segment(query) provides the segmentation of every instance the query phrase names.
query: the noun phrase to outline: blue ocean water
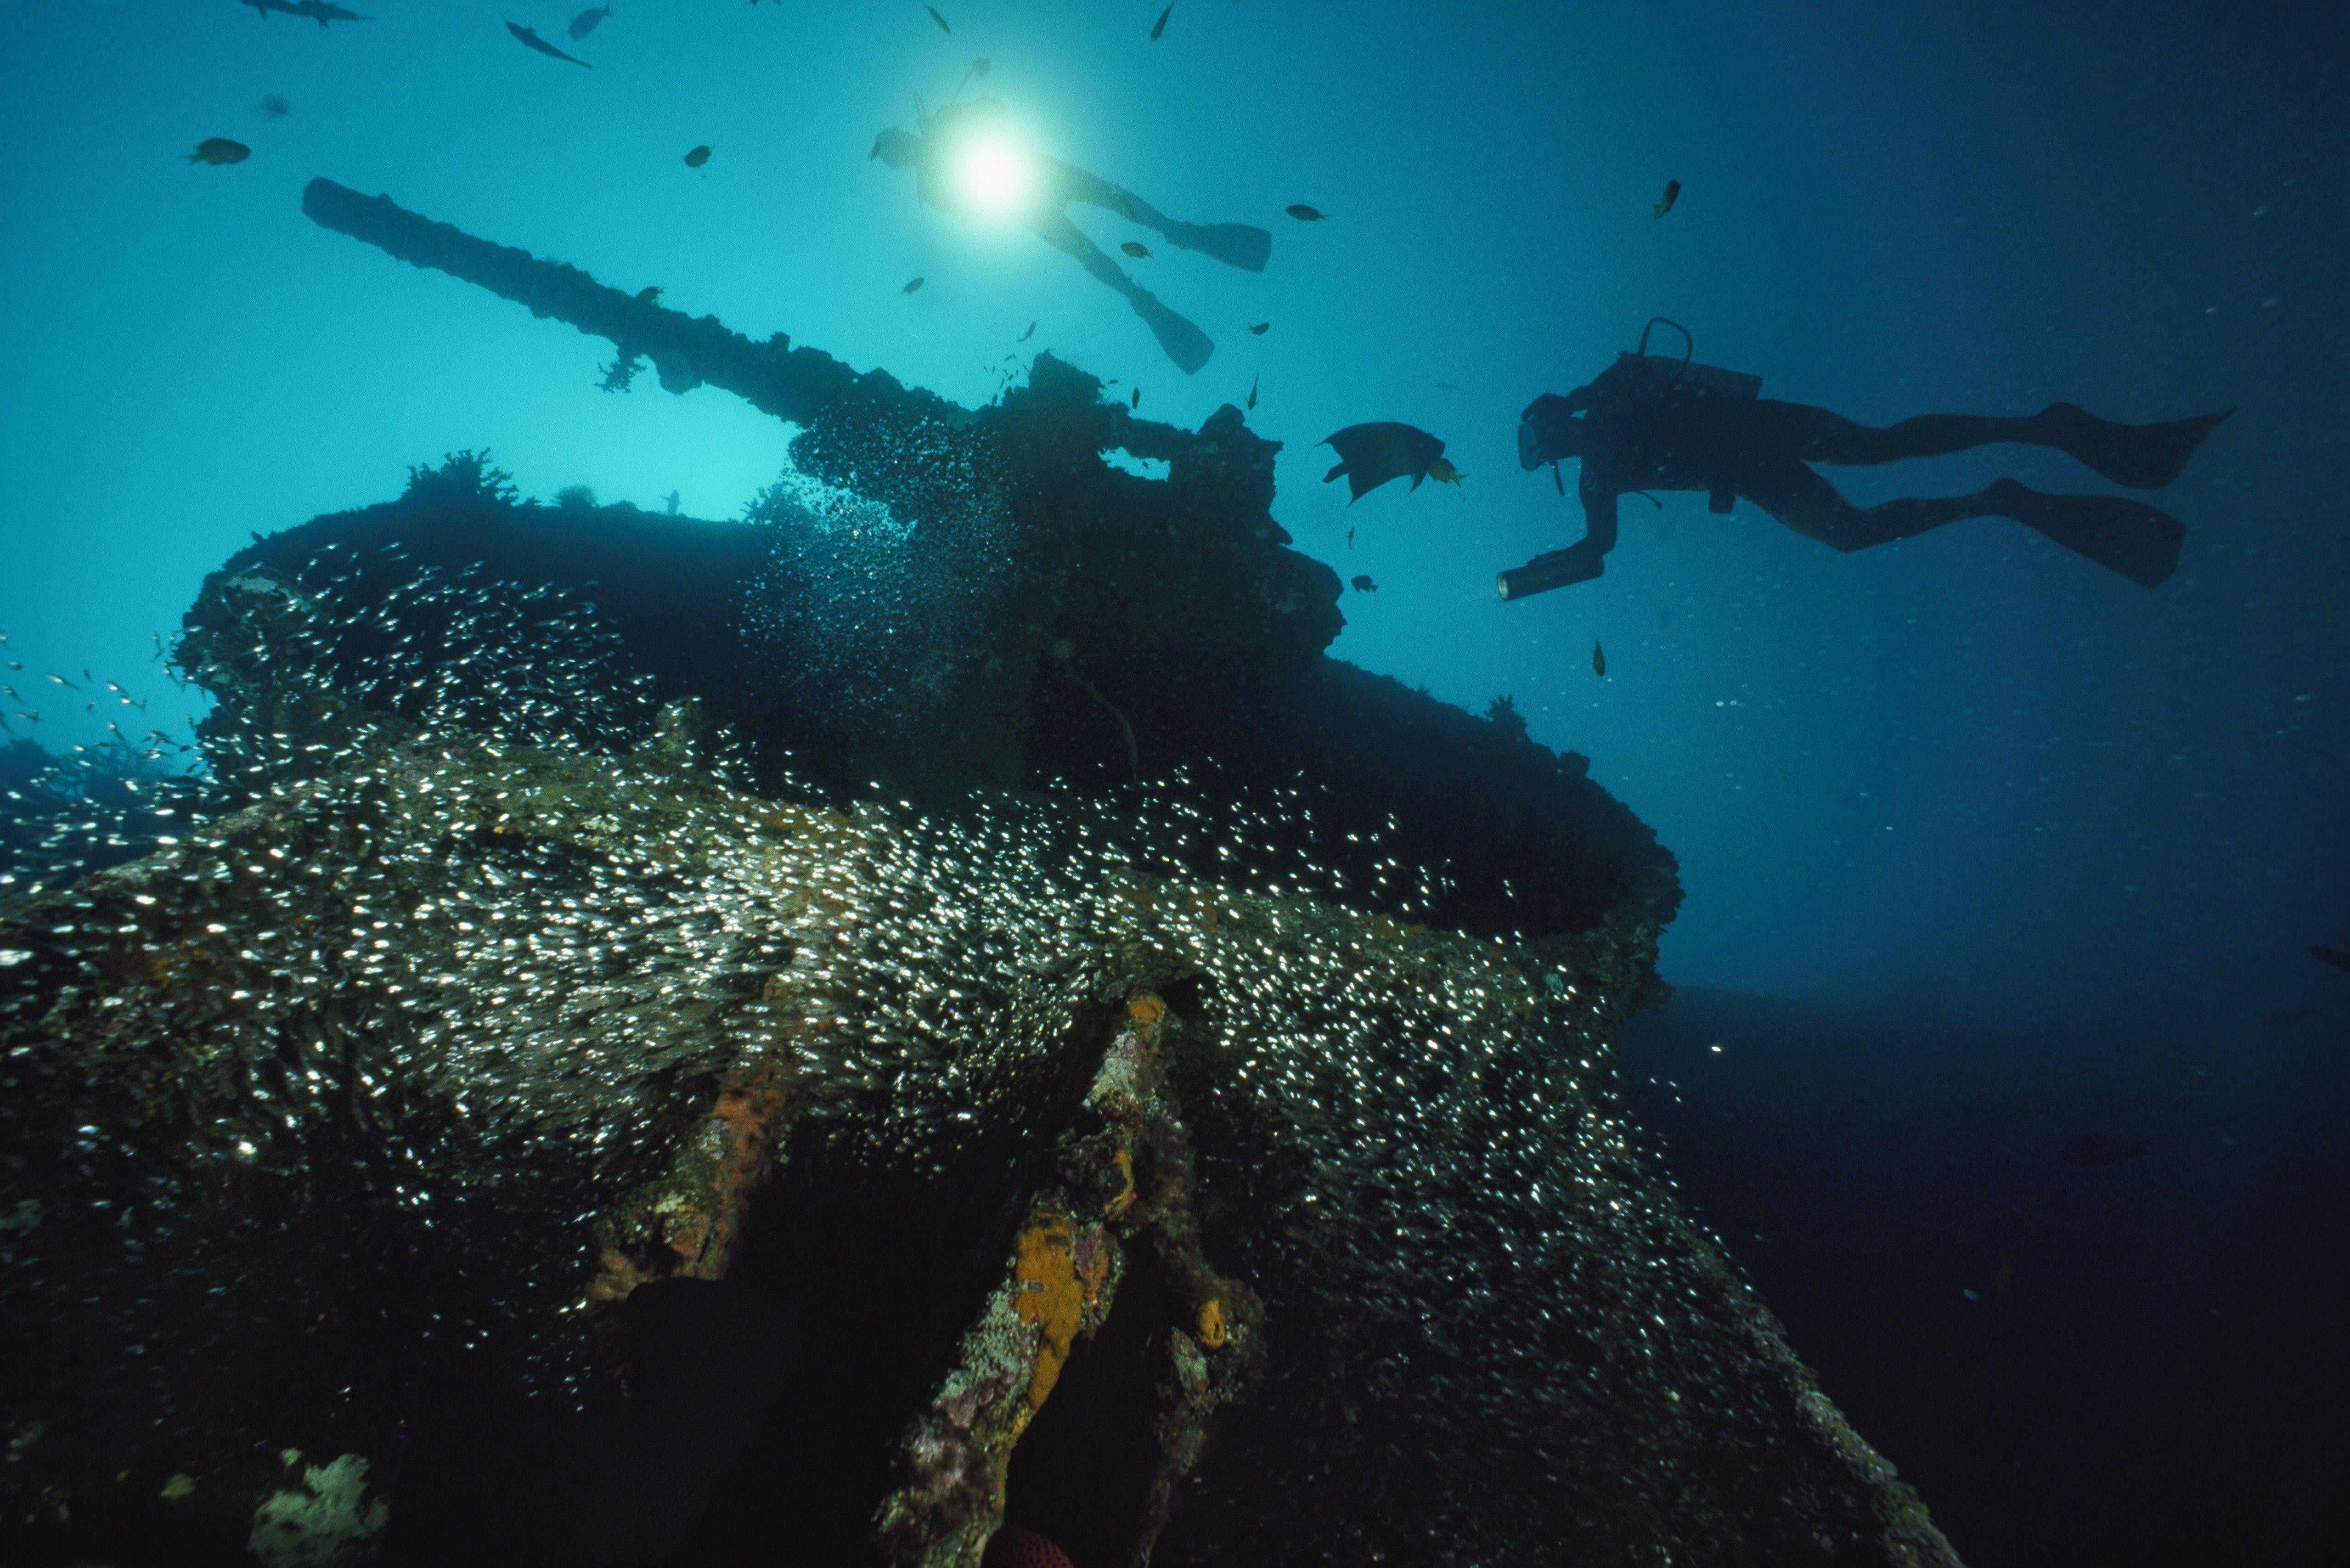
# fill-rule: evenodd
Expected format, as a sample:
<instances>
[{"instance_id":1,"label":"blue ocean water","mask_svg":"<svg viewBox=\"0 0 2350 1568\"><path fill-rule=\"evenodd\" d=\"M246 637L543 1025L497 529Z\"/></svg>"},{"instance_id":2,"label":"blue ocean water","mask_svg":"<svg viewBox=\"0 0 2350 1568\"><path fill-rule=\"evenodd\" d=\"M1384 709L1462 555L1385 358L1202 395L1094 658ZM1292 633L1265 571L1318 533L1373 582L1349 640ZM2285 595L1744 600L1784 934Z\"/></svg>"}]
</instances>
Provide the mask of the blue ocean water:
<instances>
[{"instance_id":1,"label":"blue ocean water","mask_svg":"<svg viewBox=\"0 0 2350 1568\"><path fill-rule=\"evenodd\" d=\"M307 223L299 192L319 174L764 337L773 330L968 404L994 396L1009 353L1045 348L1141 395L1140 412L1191 427L1258 389L1252 425L1284 443L1274 513L1302 549L1380 587L1347 597L1336 654L1476 711L1507 692L1544 744L1577 751L1679 857L1689 897L1663 947L1669 981L1772 1004L1666 1012L1644 1026L1699 1104L1712 1043L1773 1062L1804 1148L1833 1148L1866 1109L1837 1086L1878 1082L1903 1135L1871 1157L2043 1218L2033 1246L2078 1262L2083 1237L2129 1235L2132 1289L2093 1308L2131 1326L2087 1342L2111 1376L2088 1397L2195 1438L2210 1403L2158 1397L2271 1251L2293 1249L2307 1314L2338 1323L2350 1236L2295 1173L2337 1150L2350 981L2306 950L2350 948L2349 493L2350 21L2331 5L1423 5L1180 0L1154 40L1159 5L992 1L924 7L644 0L572 41L573 3L380 0L332 26L225 0L0 3L5 440L0 441L0 617L26 701L0 715L52 749L102 741L107 718L41 677L119 680L182 735L187 701L151 659L209 571L253 534L396 494L410 465L485 446L532 495L584 483L604 499L733 517L777 474L790 431L722 393L599 390L601 344ZM1625 502L1623 538L1602 580L1504 605L1492 576L1580 534L1572 497L1517 466L1513 430L1526 401L1588 381L1657 315L1689 325L1699 358L1872 424L1928 411L2026 413L2062 399L2124 421L2239 410L2159 499L2189 530L2178 576L2148 591L1996 518L1841 556L1742 504L1725 518L1689 493ZM1036 144L1193 222L1253 222L1275 235L1262 275L1163 246L1128 265L1217 345L1197 375L1172 367L1126 305L1023 231L942 218L867 151L877 132L948 98L975 57ZM2053 1417L2031 1405L1924 1467L1884 1438L1974 1563L2073 1562L2146 1532L2121 1515L2169 1472L2117 1447L2083 1464L2091 1516L2056 1532L2054 1496L1994 1481ZM2006 1241L1948 1220L1925 1248L1951 1265L1887 1284L1879 1251L1810 1257L1779 1286L1763 1244L1742 1254L1773 1300L1799 1289L1922 1325L1989 1293ZM1346 499L1321 437L1365 420L1401 420L1442 435L1465 481ZM2054 452L2003 447L1834 476L1856 500L1965 492L2005 473L2045 490L2114 491ZM2267 1519L2279 1552L2349 1552L2341 1473L2213 1491L2210 1513ZM1924 1393L1839 1352L1857 1331L1830 1312L1794 1336L1866 1431L1936 1429ZM2072 1342L2085 1297L2056 1292L2004 1341L1935 1340L1979 1377ZM2289 1448L2286 1384L2330 1371L2238 1346L2240 1420ZM1695 1203L1739 1250L1737 1196L1660 1099L1655 1116ZM1795 1208L1827 1231L1870 1210L1859 1157ZM2082 1134L2153 1140L2144 1158L2086 1175L2048 1151ZM2048 1156L2002 1187L1970 1151L1994 1145ZM505 22L529 25L591 69L520 47ZM233 165L184 161L211 136L250 146ZM1142 231L1085 213L1106 249Z\"/></svg>"}]
</instances>

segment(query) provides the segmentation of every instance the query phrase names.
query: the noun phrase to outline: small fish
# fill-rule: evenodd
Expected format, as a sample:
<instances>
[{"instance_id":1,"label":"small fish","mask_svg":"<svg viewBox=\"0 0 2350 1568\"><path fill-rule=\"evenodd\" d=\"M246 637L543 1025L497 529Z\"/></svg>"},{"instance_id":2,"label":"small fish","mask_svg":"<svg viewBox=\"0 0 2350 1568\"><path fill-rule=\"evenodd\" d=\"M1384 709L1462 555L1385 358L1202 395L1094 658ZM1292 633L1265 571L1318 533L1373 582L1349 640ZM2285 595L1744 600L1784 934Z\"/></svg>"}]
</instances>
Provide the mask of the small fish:
<instances>
[{"instance_id":1,"label":"small fish","mask_svg":"<svg viewBox=\"0 0 2350 1568\"><path fill-rule=\"evenodd\" d=\"M1130 402L1130 408L1139 409L1140 395L1140 389L1139 385L1132 389Z\"/></svg>"},{"instance_id":2,"label":"small fish","mask_svg":"<svg viewBox=\"0 0 2350 1568\"><path fill-rule=\"evenodd\" d=\"M1431 459L1428 466L1428 477L1438 482L1451 483L1458 487L1465 476L1447 459L1440 456Z\"/></svg>"},{"instance_id":3,"label":"small fish","mask_svg":"<svg viewBox=\"0 0 2350 1568\"><path fill-rule=\"evenodd\" d=\"M2307 949L2313 956L2338 970L2350 973L2350 953L2327 947L2313 945Z\"/></svg>"},{"instance_id":4,"label":"small fish","mask_svg":"<svg viewBox=\"0 0 2350 1568\"><path fill-rule=\"evenodd\" d=\"M568 55L542 38L532 28L507 21L505 25L510 34L525 47L554 58L592 68L589 63Z\"/></svg>"},{"instance_id":5,"label":"small fish","mask_svg":"<svg viewBox=\"0 0 2350 1568\"><path fill-rule=\"evenodd\" d=\"M683 161L688 168L698 169L709 162L713 151L711 146L704 144L696 146L684 155Z\"/></svg>"},{"instance_id":6,"label":"small fish","mask_svg":"<svg viewBox=\"0 0 2350 1568\"><path fill-rule=\"evenodd\" d=\"M2152 1148L2151 1141L2147 1139L2128 1139L2106 1134L2088 1134L2068 1139L2060 1147L2059 1153L2067 1162L2089 1168L2111 1167L2144 1156Z\"/></svg>"},{"instance_id":7,"label":"small fish","mask_svg":"<svg viewBox=\"0 0 2350 1568\"><path fill-rule=\"evenodd\" d=\"M1248 329L1253 335L1263 336L1268 331L1271 325L1269 321L1252 325Z\"/></svg>"},{"instance_id":8,"label":"small fish","mask_svg":"<svg viewBox=\"0 0 2350 1568\"><path fill-rule=\"evenodd\" d=\"M970 69L970 74L983 78L989 75L992 69L991 58L983 57L975 58Z\"/></svg>"},{"instance_id":9,"label":"small fish","mask_svg":"<svg viewBox=\"0 0 2350 1568\"><path fill-rule=\"evenodd\" d=\"M52 672L47 672L47 678L61 687L78 691L82 689L66 678Z\"/></svg>"},{"instance_id":10,"label":"small fish","mask_svg":"<svg viewBox=\"0 0 2350 1568\"><path fill-rule=\"evenodd\" d=\"M1378 586L1372 577L1367 574L1353 576L1349 580L1350 587L1360 592L1374 593L1378 591Z\"/></svg>"},{"instance_id":11,"label":"small fish","mask_svg":"<svg viewBox=\"0 0 2350 1568\"><path fill-rule=\"evenodd\" d=\"M1599 641L1595 639L1592 665L1596 676L1604 678L1607 671L1604 651Z\"/></svg>"},{"instance_id":12,"label":"small fish","mask_svg":"<svg viewBox=\"0 0 2350 1568\"><path fill-rule=\"evenodd\" d=\"M216 166L242 162L250 156L251 149L244 144L227 138L213 137L201 141L193 151L183 156L191 165L200 162Z\"/></svg>"},{"instance_id":13,"label":"small fish","mask_svg":"<svg viewBox=\"0 0 2350 1568\"><path fill-rule=\"evenodd\" d=\"M1033 320L1027 328L1014 342L1025 342L1033 337L1037 327L1038 323Z\"/></svg>"},{"instance_id":14,"label":"small fish","mask_svg":"<svg viewBox=\"0 0 2350 1568\"><path fill-rule=\"evenodd\" d=\"M1149 39L1155 42L1160 38L1171 15L1172 5L1171 1L1160 14L1153 25L1149 34Z\"/></svg>"},{"instance_id":15,"label":"small fish","mask_svg":"<svg viewBox=\"0 0 2350 1568\"><path fill-rule=\"evenodd\" d=\"M281 94L268 93L260 100L257 109L264 118L273 119L282 118L290 112L292 107L289 100Z\"/></svg>"},{"instance_id":16,"label":"small fish","mask_svg":"<svg viewBox=\"0 0 2350 1568\"><path fill-rule=\"evenodd\" d=\"M1315 222L1327 221L1328 215L1309 205L1295 202L1284 209L1287 214L1301 222Z\"/></svg>"},{"instance_id":17,"label":"small fish","mask_svg":"<svg viewBox=\"0 0 2350 1568\"><path fill-rule=\"evenodd\" d=\"M1346 545L1348 549L1352 548L1356 531L1356 527L1350 526L1346 530Z\"/></svg>"},{"instance_id":18,"label":"small fish","mask_svg":"<svg viewBox=\"0 0 2350 1568\"><path fill-rule=\"evenodd\" d=\"M926 281L925 277L917 275L901 287L901 293L910 295L920 289Z\"/></svg>"},{"instance_id":19,"label":"small fish","mask_svg":"<svg viewBox=\"0 0 2350 1568\"><path fill-rule=\"evenodd\" d=\"M612 7L607 5L599 7L584 10L572 19L567 27L568 36L575 41L583 39L594 32L603 20L612 14Z\"/></svg>"},{"instance_id":20,"label":"small fish","mask_svg":"<svg viewBox=\"0 0 2350 1568\"><path fill-rule=\"evenodd\" d=\"M1138 259L1148 259L1152 254L1147 246L1139 242L1129 241L1121 244L1120 250L1128 256Z\"/></svg>"},{"instance_id":21,"label":"small fish","mask_svg":"<svg viewBox=\"0 0 2350 1568\"><path fill-rule=\"evenodd\" d=\"M951 34L951 29L947 20L935 7L927 5L923 7L941 33Z\"/></svg>"},{"instance_id":22,"label":"small fish","mask_svg":"<svg viewBox=\"0 0 2350 1568\"><path fill-rule=\"evenodd\" d=\"M650 286L636 294L635 297L638 302L650 305L658 302L663 292L662 286Z\"/></svg>"},{"instance_id":23,"label":"small fish","mask_svg":"<svg viewBox=\"0 0 2350 1568\"><path fill-rule=\"evenodd\" d=\"M1398 478L1409 478L1413 491L1430 475L1444 449L1445 441L1426 431L1395 421L1378 421L1346 427L1318 444L1330 444L1342 459L1326 473L1325 483L1347 474L1350 488L1350 504L1372 489Z\"/></svg>"},{"instance_id":24,"label":"small fish","mask_svg":"<svg viewBox=\"0 0 2350 1568\"><path fill-rule=\"evenodd\" d=\"M1246 408L1253 410L1258 402L1258 389L1262 373L1253 378L1252 386L1246 400Z\"/></svg>"},{"instance_id":25,"label":"small fish","mask_svg":"<svg viewBox=\"0 0 2350 1568\"><path fill-rule=\"evenodd\" d=\"M1669 180L1663 191L1661 199L1654 204L1654 219L1659 220L1672 209L1680 192L1681 187L1678 180Z\"/></svg>"}]
</instances>

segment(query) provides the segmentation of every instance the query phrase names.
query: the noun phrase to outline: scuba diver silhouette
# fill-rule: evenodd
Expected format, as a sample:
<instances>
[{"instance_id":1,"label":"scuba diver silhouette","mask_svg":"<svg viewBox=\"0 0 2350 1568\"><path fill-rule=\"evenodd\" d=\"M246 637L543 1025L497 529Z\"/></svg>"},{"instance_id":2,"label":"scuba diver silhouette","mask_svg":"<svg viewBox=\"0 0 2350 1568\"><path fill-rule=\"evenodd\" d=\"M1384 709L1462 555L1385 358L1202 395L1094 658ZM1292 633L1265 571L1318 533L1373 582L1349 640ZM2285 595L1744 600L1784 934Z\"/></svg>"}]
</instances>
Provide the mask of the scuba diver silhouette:
<instances>
[{"instance_id":1,"label":"scuba diver silhouette","mask_svg":"<svg viewBox=\"0 0 2350 1568\"><path fill-rule=\"evenodd\" d=\"M1262 271L1268 263L1272 235L1266 230L1239 223L1191 224L1170 218L1129 192L1059 160L1007 152L998 139L1004 105L984 97L947 104L934 115L917 114L917 133L892 127L879 132L868 155L894 169L913 167L919 200L949 214L975 210L988 204L959 186L953 164L977 149L1019 165L1005 183L1024 175L1034 183L1013 213L1040 239L1074 257L1086 271L1126 297L1174 363L1188 374L1202 369L1214 347L1201 329L1170 310L1134 281L1069 219L1066 207L1076 201L1116 212L1159 234L1170 245L1201 253L1243 270Z\"/></svg>"},{"instance_id":2,"label":"scuba diver silhouette","mask_svg":"<svg viewBox=\"0 0 2350 1568\"><path fill-rule=\"evenodd\" d=\"M1643 329L1639 347L1569 395L1544 394L1523 411L1517 433L1522 469L1580 458L1578 494L1587 523L1584 540L1498 576L1497 591L1507 600L1596 578L1617 538L1617 497L1656 489L1705 491L1712 512L1726 514L1741 495L1797 532L1846 553L1908 537L1962 518L2005 516L2143 586L2156 587L2174 571L2186 529L2179 522L2148 504L2121 496L2043 494L2004 477L1971 495L1854 505L1806 464L1860 465L1939 455L2002 441L2054 447L2122 486L2153 489L2169 483L2211 429L2235 410L2150 425L2116 424L2060 401L2030 417L1925 414L1883 428L1863 426L1824 409L1758 398L1761 377L1691 363L1693 340L1680 359L1647 354L1649 331L1661 323L1690 337L1679 325L1659 317Z\"/></svg>"}]
</instances>

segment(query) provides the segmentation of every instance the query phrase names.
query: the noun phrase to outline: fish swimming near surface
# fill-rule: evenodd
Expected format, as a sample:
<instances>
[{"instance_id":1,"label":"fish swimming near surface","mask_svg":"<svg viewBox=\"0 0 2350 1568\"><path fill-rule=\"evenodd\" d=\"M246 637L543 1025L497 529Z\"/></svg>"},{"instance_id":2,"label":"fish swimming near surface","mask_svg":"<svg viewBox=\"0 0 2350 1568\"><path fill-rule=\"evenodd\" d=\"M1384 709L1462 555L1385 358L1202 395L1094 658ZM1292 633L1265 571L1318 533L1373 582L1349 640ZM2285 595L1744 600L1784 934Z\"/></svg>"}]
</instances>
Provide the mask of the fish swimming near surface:
<instances>
[{"instance_id":1,"label":"fish swimming near surface","mask_svg":"<svg viewBox=\"0 0 2350 1568\"><path fill-rule=\"evenodd\" d=\"M2322 961L2346 972L2350 972L2350 953L2324 946L2313 945L2308 948L2308 951Z\"/></svg>"},{"instance_id":2,"label":"fish swimming near surface","mask_svg":"<svg viewBox=\"0 0 2350 1568\"><path fill-rule=\"evenodd\" d=\"M1654 204L1654 219L1659 220L1672 209L1682 189L1678 180L1669 180L1659 201Z\"/></svg>"},{"instance_id":3,"label":"fish swimming near surface","mask_svg":"<svg viewBox=\"0 0 2350 1568\"><path fill-rule=\"evenodd\" d=\"M650 286L638 292L635 297L638 302L650 305L657 303L663 292L662 286Z\"/></svg>"},{"instance_id":4,"label":"fish swimming near surface","mask_svg":"<svg viewBox=\"0 0 2350 1568\"><path fill-rule=\"evenodd\" d=\"M1028 327L1014 342L1025 342L1033 337L1037 327L1038 323L1032 320Z\"/></svg>"},{"instance_id":5,"label":"fish swimming near surface","mask_svg":"<svg viewBox=\"0 0 2350 1568\"><path fill-rule=\"evenodd\" d=\"M935 7L927 5L923 7L941 33L951 34L951 29L947 20Z\"/></svg>"},{"instance_id":6,"label":"fish swimming near surface","mask_svg":"<svg viewBox=\"0 0 2350 1568\"><path fill-rule=\"evenodd\" d=\"M183 155L191 165L201 162L212 165L224 165L242 162L250 156L251 149L244 144L227 138L215 137L204 139L192 152Z\"/></svg>"},{"instance_id":7,"label":"fish swimming near surface","mask_svg":"<svg viewBox=\"0 0 2350 1568\"><path fill-rule=\"evenodd\" d=\"M1121 244L1120 250L1128 256L1138 259L1148 259L1152 254L1147 246L1139 242L1129 241Z\"/></svg>"},{"instance_id":8,"label":"fish swimming near surface","mask_svg":"<svg viewBox=\"0 0 2350 1568\"><path fill-rule=\"evenodd\" d=\"M1050 1539L1016 1526L1005 1525L988 1540L983 1559L983 1568L1074 1568L1069 1558Z\"/></svg>"},{"instance_id":9,"label":"fish swimming near surface","mask_svg":"<svg viewBox=\"0 0 2350 1568\"><path fill-rule=\"evenodd\" d=\"M1292 203L1284 209L1287 214L1301 222L1315 222L1327 221L1328 215L1309 205L1302 203Z\"/></svg>"},{"instance_id":10,"label":"fish swimming near surface","mask_svg":"<svg viewBox=\"0 0 2350 1568\"><path fill-rule=\"evenodd\" d=\"M1331 444L1342 460L1326 473L1325 483L1346 473L1350 486L1350 504L1369 491L1393 479L1409 477L1415 491L1425 478L1457 479L1457 473L1447 462L1438 469L1445 443L1431 433L1395 421L1376 421L1347 427L1317 444Z\"/></svg>"},{"instance_id":11,"label":"fish swimming near surface","mask_svg":"<svg viewBox=\"0 0 2350 1568\"><path fill-rule=\"evenodd\" d=\"M682 157L686 166L692 169L699 169L709 161L712 154L713 149L706 144L695 146Z\"/></svg>"},{"instance_id":12,"label":"fish swimming near surface","mask_svg":"<svg viewBox=\"0 0 2350 1568\"><path fill-rule=\"evenodd\" d=\"M1160 14L1153 25L1149 34L1149 39L1155 42L1160 38L1171 16L1172 5L1171 1Z\"/></svg>"},{"instance_id":13,"label":"fish swimming near surface","mask_svg":"<svg viewBox=\"0 0 2350 1568\"><path fill-rule=\"evenodd\" d=\"M292 105L283 94L268 93L262 98L257 107L264 118L273 119L282 118L291 112Z\"/></svg>"},{"instance_id":14,"label":"fish swimming near surface","mask_svg":"<svg viewBox=\"0 0 2350 1568\"><path fill-rule=\"evenodd\" d=\"M580 11L568 24L567 34L575 41L584 39L596 30L602 21L612 14L612 6L607 5Z\"/></svg>"},{"instance_id":15,"label":"fish swimming near surface","mask_svg":"<svg viewBox=\"0 0 2350 1568\"><path fill-rule=\"evenodd\" d=\"M1252 385L1246 400L1246 408L1253 410L1258 402L1258 390L1261 374L1253 378Z\"/></svg>"},{"instance_id":16,"label":"fish swimming near surface","mask_svg":"<svg viewBox=\"0 0 2350 1568\"><path fill-rule=\"evenodd\" d=\"M292 4L284 7L288 14L315 19L323 29L334 21L352 21L374 19L322 0L294 0Z\"/></svg>"},{"instance_id":17,"label":"fish swimming near surface","mask_svg":"<svg viewBox=\"0 0 2350 1568\"><path fill-rule=\"evenodd\" d=\"M1358 592L1374 593L1378 591L1378 586L1372 577L1367 574L1358 574L1349 579L1350 586Z\"/></svg>"},{"instance_id":18,"label":"fish swimming near surface","mask_svg":"<svg viewBox=\"0 0 2350 1568\"><path fill-rule=\"evenodd\" d=\"M570 56L540 37L532 28L507 21L505 25L510 34L525 47L554 58L592 68L589 63Z\"/></svg>"},{"instance_id":19,"label":"fish swimming near surface","mask_svg":"<svg viewBox=\"0 0 2350 1568\"><path fill-rule=\"evenodd\" d=\"M1346 547L1351 549L1357 529L1351 525L1346 532Z\"/></svg>"},{"instance_id":20,"label":"fish swimming near surface","mask_svg":"<svg viewBox=\"0 0 2350 1568\"><path fill-rule=\"evenodd\" d=\"M918 275L908 282L901 288L901 293L910 295L920 289L926 281L926 277Z\"/></svg>"},{"instance_id":21,"label":"fish swimming near surface","mask_svg":"<svg viewBox=\"0 0 2350 1568\"><path fill-rule=\"evenodd\" d=\"M1268 321L1250 326L1248 329L1253 335L1263 336L1269 330L1271 323Z\"/></svg>"},{"instance_id":22,"label":"fish swimming near surface","mask_svg":"<svg viewBox=\"0 0 2350 1568\"><path fill-rule=\"evenodd\" d=\"M1130 408L1139 409L1140 394L1140 389L1139 385L1132 389L1130 400Z\"/></svg>"},{"instance_id":23,"label":"fish swimming near surface","mask_svg":"<svg viewBox=\"0 0 2350 1568\"><path fill-rule=\"evenodd\" d=\"M1595 639L1592 665L1596 676L1602 678L1606 676L1607 669L1603 648L1598 640Z\"/></svg>"},{"instance_id":24,"label":"fish swimming near surface","mask_svg":"<svg viewBox=\"0 0 2350 1568\"><path fill-rule=\"evenodd\" d=\"M2148 1139L2130 1139L2106 1134L2085 1134L2068 1139L2059 1147L2060 1156L2067 1162L2089 1168L2099 1168L2114 1166L2142 1157L2150 1151L2152 1145Z\"/></svg>"}]
</instances>

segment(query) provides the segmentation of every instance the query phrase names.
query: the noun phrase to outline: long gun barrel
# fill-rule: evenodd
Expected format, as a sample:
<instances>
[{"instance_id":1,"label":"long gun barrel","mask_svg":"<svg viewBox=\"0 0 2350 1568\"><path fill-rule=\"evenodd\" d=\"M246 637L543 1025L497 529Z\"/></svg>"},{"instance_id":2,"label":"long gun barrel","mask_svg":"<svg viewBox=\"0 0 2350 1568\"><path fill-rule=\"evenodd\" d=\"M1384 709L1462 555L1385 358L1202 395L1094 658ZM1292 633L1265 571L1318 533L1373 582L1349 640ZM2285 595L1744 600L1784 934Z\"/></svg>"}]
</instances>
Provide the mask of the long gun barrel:
<instances>
[{"instance_id":1,"label":"long gun barrel","mask_svg":"<svg viewBox=\"0 0 2350 1568\"><path fill-rule=\"evenodd\" d=\"M704 383L733 393L779 419L805 425L821 411L862 398L882 399L904 408L909 400L930 399L944 413L952 407L933 395L909 389L883 371L860 374L821 350L793 347L784 333L759 343L729 329L714 317L691 317L602 284L576 267L481 239L400 207L387 196L368 197L323 177L311 180L303 195L304 213L320 225L359 240L420 267L442 271L612 343L620 355L611 380L621 386L638 358L650 358L664 389L679 394Z\"/></svg>"}]
</instances>

